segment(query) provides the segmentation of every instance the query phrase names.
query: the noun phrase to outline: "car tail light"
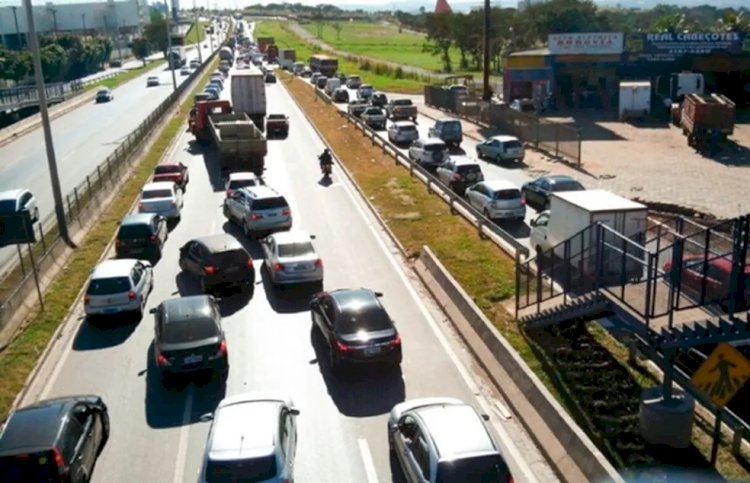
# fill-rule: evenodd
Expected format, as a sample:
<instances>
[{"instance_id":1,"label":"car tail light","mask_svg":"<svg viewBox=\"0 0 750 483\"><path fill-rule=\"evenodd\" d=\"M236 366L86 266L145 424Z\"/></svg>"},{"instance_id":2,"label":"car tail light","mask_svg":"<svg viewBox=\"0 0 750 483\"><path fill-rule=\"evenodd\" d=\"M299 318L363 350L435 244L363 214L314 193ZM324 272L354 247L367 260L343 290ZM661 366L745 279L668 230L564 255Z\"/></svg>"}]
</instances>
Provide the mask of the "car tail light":
<instances>
[{"instance_id":1,"label":"car tail light","mask_svg":"<svg viewBox=\"0 0 750 483\"><path fill-rule=\"evenodd\" d=\"M228 197L232 195L234 191L233 189L227 189L226 192L226 196Z\"/></svg>"},{"instance_id":2,"label":"car tail light","mask_svg":"<svg viewBox=\"0 0 750 483\"><path fill-rule=\"evenodd\" d=\"M85 304L89 304L90 302L90 295L86 294L84 297L84 302Z\"/></svg>"},{"instance_id":3,"label":"car tail light","mask_svg":"<svg viewBox=\"0 0 750 483\"><path fill-rule=\"evenodd\" d=\"M150 235L149 237L149 241L151 242L155 242L157 239L156 235Z\"/></svg>"},{"instance_id":4,"label":"car tail light","mask_svg":"<svg viewBox=\"0 0 750 483\"><path fill-rule=\"evenodd\" d=\"M275 271L283 271L285 267L284 266L284 265L280 263L276 263L273 268L274 268Z\"/></svg>"},{"instance_id":5,"label":"car tail light","mask_svg":"<svg viewBox=\"0 0 750 483\"><path fill-rule=\"evenodd\" d=\"M457 173L456 173L452 175L452 180L457 181L461 179L461 175Z\"/></svg>"},{"instance_id":6,"label":"car tail light","mask_svg":"<svg viewBox=\"0 0 750 483\"><path fill-rule=\"evenodd\" d=\"M323 267L323 264L322 259L319 258L315 260L314 265L317 267Z\"/></svg>"},{"instance_id":7,"label":"car tail light","mask_svg":"<svg viewBox=\"0 0 750 483\"><path fill-rule=\"evenodd\" d=\"M521 198L521 203L522 205L526 205L527 203L526 197L525 196Z\"/></svg>"},{"instance_id":8,"label":"car tail light","mask_svg":"<svg viewBox=\"0 0 750 483\"><path fill-rule=\"evenodd\" d=\"M250 217L252 221L253 220L256 221L262 219L262 215L258 213L252 213Z\"/></svg>"},{"instance_id":9,"label":"car tail light","mask_svg":"<svg viewBox=\"0 0 750 483\"><path fill-rule=\"evenodd\" d=\"M171 363L169 359L157 350L156 357L156 361L158 366L162 367L163 366L171 365Z\"/></svg>"},{"instance_id":10,"label":"car tail light","mask_svg":"<svg viewBox=\"0 0 750 483\"><path fill-rule=\"evenodd\" d=\"M142 209L144 205L143 202L139 202L138 204L138 208L141 209Z\"/></svg>"},{"instance_id":11,"label":"car tail light","mask_svg":"<svg viewBox=\"0 0 750 483\"><path fill-rule=\"evenodd\" d=\"M209 275L212 275L216 273L217 271L216 267L212 265L207 265L203 267L205 273Z\"/></svg>"},{"instance_id":12,"label":"car tail light","mask_svg":"<svg viewBox=\"0 0 750 483\"><path fill-rule=\"evenodd\" d=\"M253 268L253 262L252 258L247 257L246 264L248 268Z\"/></svg>"},{"instance_id":13,"label":"car tail light","mask_svg":"<svg viewBox=\"0 0 750 483\"><path fill-rule=\"evenodd\" d=\"M217 355L224 357L226 356L228 351L227 347L227 343L224 339L220 344L218 348Z\"/></svg>"},{"instance_id":14,"label":"car tail light","mask_svg":"<svg viewBox=\"0 0 750 483\"><path fill-rule=\"evenodd\" d=\"M285 208L284 210L283 208L282 215L284 216L288 216L292 213L291 212L289 208Z\"/></svg>"},{"instance_id":15,"label":"car tail light","mask_svg":"<svg viewBox=\"0 0 750 483\"><path fill-rule=\"evenodd\" d=\"M336 345L338 350L341 352L348 352L350 349L351 348L347 345L340 341L336 341Z\"/></svg>"},{"instance_id":16,"label":"car tail light","mask_svg":"<svg viewBox=\"0 0 750 483\"><path fill-rule=\"evenodd\" d=\"M128 297L131 301L132 300L136 299L137 295L135 292L131 290L131 291L128 292Z\"/></svg>"},{"instance_id":17,"label":"car tail light","mask_svg":"<svg viewBox=\"0 0 750 483\"><path fill-rule=\"evenodd\" d=\"M53 450L53 454L54 460L58 470L59 474L63 475L67 472L65 466L64 460L61 451L56 446Z\"/></svg>"},{"instance_id":18,"label":"car tail light","mask_svg":"<svg viewBox=\"0 0 750 483\"><path fill-rule=\"evenodd\" d=\"M397 346L401 345L401 341L400 334L397 333L394 339L393 339L387 343L391 346Z\"/></svg>"},{"instance_id":19,"label":"car tail light","mask_svg":"<svg viewBox=\"0 0 750 483\"><path fill-rule=\"evenodd\" d=\"M121 240L117 239L115 240L115 244L117 247L121 246L122 243Z\"/></svg>"},{"instance_id":20,"label":"car tail light","mask_svg":"<svg viewBox=\"0 0 750 483\"><path fill-rule=\"evenodd\" d=\"M170 205L173 207L176 207L177 206L175 201L170 201Z\"/></svg>"}]
</instances>

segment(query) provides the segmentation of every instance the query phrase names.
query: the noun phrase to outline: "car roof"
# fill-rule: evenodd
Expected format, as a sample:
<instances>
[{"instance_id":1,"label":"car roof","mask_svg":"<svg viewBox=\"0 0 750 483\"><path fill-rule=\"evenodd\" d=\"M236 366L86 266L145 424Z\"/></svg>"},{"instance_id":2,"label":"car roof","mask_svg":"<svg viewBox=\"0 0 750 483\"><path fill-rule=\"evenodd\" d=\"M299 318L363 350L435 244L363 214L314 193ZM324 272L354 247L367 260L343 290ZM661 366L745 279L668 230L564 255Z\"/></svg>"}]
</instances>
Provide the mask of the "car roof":
<instances>
[{"instance_id":1,"label":"car roof","mask_svg":"<svg viewBox=\"0 0 750 483\"><path fill-rule=\"evenodd\" d=\"M379 300L372 290L361 288L363 289L341 289L330 292L330 295L335 302L340 311L346 311L350 309L360 309L366 307L379 306Z\"/></svg>"},{"instance_id":2,"label":"car roof","mask_svg":"<svg viewBox=\"0 0 750 483\"><path fill-rule=\"evenodd\" d=\"M0 192L0 200L16 200L22 196L28 190L24 189L15 189L11 190L8 190Z\"/></svg>"},{"instance_id":3,"label":"car roof","mask_svg":"<svg viewBox=\"0 0 750 483\"><path fill-rule=\"evenodd\" d=\"M424 139L423 140L424 144L441 144L445 145L445 142L439 138L426 138Z\"/></svg>"},{"instance_id":4,"label":"car roof","mask_svg":"<svg viewBox=\"0 0 750 483\"><path fill-rule=\"evenodd\" d=\"M450 123L459 122L460 124L460 120L452 118L450 118L444 117L446 118L441 118L436 121L438 123Z\"/></svg>"},{"instance_id":5,"label":"car roof","mask_svg":"<svg viewBox=\"0 0 750 483\"><path fill-rule=\"evenodd\" d=\"M195 238L194 240L202 244L212 253L216 253L243 248L242 244L231 235L224 233Z\"/></svg>"},{"instance_id":6,"label":"car roof","mask_svg":"<svg viewBox=\"0 0 750 483\"><path fill-rule=\"evenodd\" d=\"M463 155L460 155L456 156L451 156L450 160L454 162L455 165L478 165L479 163L475 160L468 156Z\"/></svg>"},{"instance_id":7,"label":"car roof","mask_svg":"<svg viewBox=\"0 0 750 483\"><path fill-rule=\"evenodd\" d=\"M486 427L474 408L466 404L440 404L421 407L414 411L424 424L434 443L440 459L451 459L466 454L474 454L484 452L497 452L496 447Z\"/></svg>"},{"instance_id":8,"label":"car roof","mask_svg":"<svg viewBox=\"0 0 750 483\"><path fill-rule=\"evenodd\" d=\"M120 226L142 225L146 224L150 224L154 218L159 215L152 213L133 213L125 216L121 221Z\"/></svg>"},{"instance_id":9,"label":"car roof","mask_svg":"<svg viewBox=\"0 0 750 483\"><path fill-rule=\"evenodd\" d=\"M139 260L134 259L109 259L101 262L96 266L92 272L91 277L93 279L98 279L116 277L126 277L130 275L133 267Z\"/></svg>"},{"instance_id":10,"label":"car roof","mask_svg":"<svg viewBox=\"0 0 750 483\"><path fill-rule=\"evenodd\" d=\"M19 409L12 413L0 435L0 454L16 454L31 450L51 447L56 444L60 432L66 416L78 400L78 397L64 397L42 401Z\"/></svg>"},{"instance_id":11,"label":"car roof","mask_svg":"<svg viewBox=\"0 0 750 483\"><path fill-rule=\"evenodd\" d=\"M257 177L254 173L250 172L234 172L229 175L229 181L256 179Z\"/></svg>"},{"instance_id":12,"label":"car roof","mask_svg":"<svg viewBox=\"0 0 750 483\"><path fill-rule=\"evenodd\" d=\"M400 127L416 127L416 126L413 122L409 121L397 121L391 124L395 125L393 126Z\"/></svg>"},{"instance_id":13,"label":"car roof","mask_svg":"<svg viewBox=\"0 0 750 483\"><path fill-rule=\"evenodd\" d=\"M263 185L262 186L244 187L239 190L244 191L252 197L256 199L261 198L266 198L277 197L281 196L277 191L270 187Z\"/></svg>"},{"instance_id":14,"label":"car roof","mask_svg":"<svg viewBox=\"0 0 750 483\"><path fill-rule=\"evenodd\" d=\"M489 139L496 140L497 140L501 142L515 141L519 141L520 142L518 138L514 136L508 135L500 135L496 136L493 136Z\"/></svg>"},{"instance_id":15,"label":"car roof","mask_svg":"<svg viewBox=\"0 0 750 483\"><path fill-rule=\"evenodd\" d=\"M310 235L300 230L292 230L286 231L276 232L268 236L274 239L275 242L279 244L298 243L307 242L311 241Z\"/></svg>"},{"instance_id":16,"label":"car roof","mask_svg":"<svg viewBox=\"0 0 750 483\"><path fill-rule=\"evenodd\" d=\"M576 179L568 175L556 174L550 174L552 175L547 175L540 177L546 179L551 183L562 182L568 182L572 181L574 182L578 182Z\"/></svg>"},{"instance_id":17,"label":"car roof","mask_svg":"<svg viewBox=\"0 0 750 483\"><path fill-rule=\"evenodd\" d=\"M162 307L165 315L163 322L168 324L177 322L192 321L198 319L204 319L213 320L209 295L194 295L190 296L167 299L161 302Z\"/></svg>"},{"instance_id":18,"label":"car roof","mask_svg":"<svg viewBox=\"0 0 750 483\"><path fill-rule=\"evenodd\" d=\"M506 180L495 179L482 182L490 189L493 190L511 190L509 189L520 190L517 186L511 182Z\"/></svg>"},{"instance_id":19,"label":"car roof","mask_svg":"<svg viewBox=\"0 0 750 483\"><path fill-rule=\"evenodd\" d=\"M158 182L154 182L148 183L143 186L142 191L158 190L169 189L171 190L175 184L171 181L160 181Z\"/></svg>"},{"instance_id":20,"label":"car roof","mask_svg":"<svg viewBox=\"0 0 750 483\"><path fill-rule=\"evenodd\" d=\"M268 399L242 399L230 401L223 401L216 412L212 429L212 437L209 449L209 456L210 460L243 459L273 454L275 445L278 441L279 419L279 414L284 401Z\"/></svg>"}]
</instances>

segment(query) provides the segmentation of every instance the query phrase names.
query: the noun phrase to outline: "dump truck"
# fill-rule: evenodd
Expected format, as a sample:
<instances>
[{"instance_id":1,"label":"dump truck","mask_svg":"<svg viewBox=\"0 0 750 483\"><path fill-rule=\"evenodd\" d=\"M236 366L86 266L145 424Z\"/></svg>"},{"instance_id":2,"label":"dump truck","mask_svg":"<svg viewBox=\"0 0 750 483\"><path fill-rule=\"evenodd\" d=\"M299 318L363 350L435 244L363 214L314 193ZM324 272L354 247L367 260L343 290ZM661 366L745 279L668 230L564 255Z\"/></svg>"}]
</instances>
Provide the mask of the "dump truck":
<instances>
[{"instance_id":1,"label":"dump truck","mask_svg":"<svg viewBox=\"0 0 750 483\"><path fill-rule=\"evenodd\" d=\"M229 62L230 66L233 63L234 59L234 52L232 48L228 46L223 46L220 50L219 55L220 59Z\"/></svg>"},{"instance_id":2,"label":"dump truck","mask_svg":"<svg viewBox=\"0 0 750 483\"><path fill-rule=\"evenodd\" d=\"M267 110L264 76L262 72L255 68L238 70L231 78L231 88L232 104L236 112L247 114L262 132L265 128L265 118Z\"/></svg>"},{"instance_id":3,"label":"dump truck","mask_svg":"<svg viewBox=\"0 0 750 483\"><path fill-rule=\"evenodd\" d=\"M681 108L680 123L690 146L701 152L715 149L721 141L725 140L727 136L733 134L736 111L735 103L725 96L720 94L703 95L699 94L690 94L685 96Z\"/></svg>"},{"instance_id":4,"label":"dump truck","mask_svg":"<svg viewBox=\"0 0 750 483\"><path fill-rule=\"evenodd\" d=\"M279 54L279 50L277 46L274 44L267 46L266 53L267 60L268 64L277 62Z\"/></svg>"},{"instance_id":5,"label":"dump truck","mask_svg":"<svg viewBox=\"0 0 750 483\"><path fill-rule=\"evenodd\" d=\"M245 113L233 113L231 104L225 100L215 101L198 101L190 117L189 127L197 142L201 144L215 144L219 157L219 162L222 172L250 171L261 177L264 169L264 158L267 153L267 144L265 136Z\"/></svg>"},{"instance_id":6,"label":"dump truck","mask_svg":"<svg viewBox=\"0 0 750 483\"><path fill-rule=\"evenodd\" d=\"M262 53L266 53L267 49L269 45L275 44L274 38L272 37L259 37L257 38L257 42L258 50Z\"/></svg>"}]
</instances>

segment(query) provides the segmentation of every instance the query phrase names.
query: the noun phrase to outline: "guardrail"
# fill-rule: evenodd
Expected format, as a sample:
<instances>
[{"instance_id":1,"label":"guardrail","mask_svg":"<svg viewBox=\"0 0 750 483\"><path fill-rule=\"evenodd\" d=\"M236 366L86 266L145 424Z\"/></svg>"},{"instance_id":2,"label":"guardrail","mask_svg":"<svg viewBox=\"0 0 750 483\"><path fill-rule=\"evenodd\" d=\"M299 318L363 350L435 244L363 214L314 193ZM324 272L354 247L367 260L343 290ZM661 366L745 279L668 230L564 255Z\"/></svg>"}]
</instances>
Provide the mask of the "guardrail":
<instances>
[{"instance_id":1,"label":"guardrail","mask_svg":"<svg viewBox=\"0 0 750 483\"><path fill-rule=\"evenodd\" d=\"M215 56L216 52L204 59L203 64L197 69L150 114L141 124L126 137L124 141L77 186L64 197L65 209L65 218L71 232L83 229L98 206L120 182L121 175L125 173L133 154L166 112L170 110L184 92L191 87L192 81L198 77ZM0 330L4 329L15 313L36 290L35 279L29 265L31 257L24 256L22 247L18 245L19 263L3 275L0 286L16 288L0 304ZM46 268L53 266L64 253L65 244L59 235L55 214L52 213L34 227L39 241L26 247L27 255L30 250L33 254L38 270L43 273ZM7 341L0 341L1 348Z\"/></svg>"},{"instance_id":2,"label":"guardrail","mask_svg":"<svg viewBox=\"0 0 750 483\"><path fill-rule=\"evenodd\" d=\"M509 233L485 216L465 200L442 183L433 175L406 156L402 154L398 148L388 141L378 136L376 132L356 117L342 111L338 111L340 115L344 117L362 131L365 136L370 138L373 144L381 146L384 152L393 157L397 163L407 168L412 176L420 180L427 186L428 192L436 194L448 204L452 213L461 215L470 223L477 228L480 237L489 239L518 260L520 256L528 257L529 253L528 248L519 242ZM325 96L316 88L316 94L321 98ZM324 99L329 105L332 101Z\"/></svg>"}]
</instances>

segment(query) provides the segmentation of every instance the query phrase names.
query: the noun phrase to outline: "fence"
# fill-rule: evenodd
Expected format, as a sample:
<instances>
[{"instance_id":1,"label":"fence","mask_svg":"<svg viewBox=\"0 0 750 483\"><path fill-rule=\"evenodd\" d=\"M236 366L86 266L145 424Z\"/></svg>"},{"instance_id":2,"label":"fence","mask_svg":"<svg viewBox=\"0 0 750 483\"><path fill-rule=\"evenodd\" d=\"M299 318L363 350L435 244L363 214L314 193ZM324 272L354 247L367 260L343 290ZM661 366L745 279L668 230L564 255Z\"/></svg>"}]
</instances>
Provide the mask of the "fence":
<instances>
[{"instance_id":1,"label":"fence","mask_svg":"<svg viewBox=\"0 0 750 483\"><path fill-rule=\"evenodd\" d=\"M130 163L132 155L166 112L170 110L180 97L192 84L214 57L215 52L179 86L133 131L128 135L122 143L77 186L64 197L65 218L71 232L82 229L98 207L120 183L123 175ZM14 314L24 303L26 299L36 288L32 269L23 255L24 250L18 245L19 265L8 272L0 284L4 289L13 288L0 304L0 331L8 324ZM42 272L53 265L64 252L65 244L59 235L55 214L52 213L36 226L38 241L25 247L30 260L32 252L38 270Z\"/></svg>"},{"instance_id":2,"label":"fence","mask_svg":"<svg viewBox=\"0 0 750 483\"><path fill-rule=\"evenodd\" d=\"M577 165L581 166L581 137L580 130L563 124L547 120L533 114L513 110L504 105L481 100L474 96L459 95L451 90L438 86L425 86L424 91L425 104L456 114L460 117L475 123L498 129L505 133L511 134L541 150L548 152L556 157Z\"/></svg>"}]
</instances>

